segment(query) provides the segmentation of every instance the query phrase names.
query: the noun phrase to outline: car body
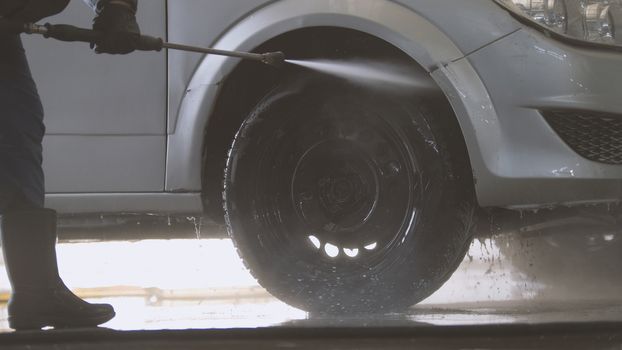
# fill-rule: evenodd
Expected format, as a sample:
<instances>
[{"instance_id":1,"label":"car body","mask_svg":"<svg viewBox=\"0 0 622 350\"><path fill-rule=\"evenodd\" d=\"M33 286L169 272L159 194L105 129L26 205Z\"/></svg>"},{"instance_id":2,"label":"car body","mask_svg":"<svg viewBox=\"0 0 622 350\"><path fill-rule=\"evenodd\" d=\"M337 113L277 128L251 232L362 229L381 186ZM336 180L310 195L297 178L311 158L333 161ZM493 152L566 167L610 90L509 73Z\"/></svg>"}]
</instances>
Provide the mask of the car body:
<instances>
[{"instance_id":1,"label":"car body","mask_svg":"<svg viewBox=\"0 0 622 350\"><path fill-rule=\"evenodd\" d=\"M174 42L238 50L252 50L279 34L313 26L339 26L369 33L400 48L426 69L443 90L455 111L468 147L479 204L484 207L533 208L560 205L619 201L622 196L622 165L597 163L580 156L564 142L542 116L541 111L565 110L615 114L622 110L619 88L611 83L619 80L621 56L618 52L594 49L560 42L520 22L492 1L482 0L465 3L453 1L396 1L374 0L348 1L229 1L225 3L210 1L158 1L142 2L139 20L145 33L166 37ZM126 57L95 57L84 46L28 38L27 48L46 108L47 134L45 160L49 205L63 212L201 212L203 136L221 83L239 62L235 59L171 51L167 53L139 53ZM89 9L72 3L70 10L49 21L89 25Z\"/></svg>"},{"instance_id":2,"label":"car body","mask_svg":"<svg viewBox=\"0 0 622 350\"><path fill-rule=\"evenodd\" d=\"M180 43L229 50L246 51L276 49L295 56L322 49L323 42L331 42L332 29L349 46L348 33L363 33L401 52L433 79L455 115L468 157L478 207L516 210L567 207L621 202L622 196L622 149L619 128L622 117L622 53L615 48L596 47L562 39L520 19L492 0L457 1L453 0L240 0L216 1L188 0L153 0L140 2L139 19L143 32ZM45 167L48 205L65 214L104 213L108 214L137 213L188 214L205 212L215 218L222 217L222 176L228 149L243 119L228 116L250 112L238 110L246 103L252 106L272 89L273 68L243 63L234 58L173 51L158 53L141 52L122 57L94 56L86 46L27 38L26 46L46 109ZM89 24L89 9L73 3L67 12L49 20L56 23ZM596 130L609 136L610 144L602 144L590 130ZM316 41L310 43L297 34L312 32ZM332 52L340 51L337 43Z\"/></svg>"}]
</instances>

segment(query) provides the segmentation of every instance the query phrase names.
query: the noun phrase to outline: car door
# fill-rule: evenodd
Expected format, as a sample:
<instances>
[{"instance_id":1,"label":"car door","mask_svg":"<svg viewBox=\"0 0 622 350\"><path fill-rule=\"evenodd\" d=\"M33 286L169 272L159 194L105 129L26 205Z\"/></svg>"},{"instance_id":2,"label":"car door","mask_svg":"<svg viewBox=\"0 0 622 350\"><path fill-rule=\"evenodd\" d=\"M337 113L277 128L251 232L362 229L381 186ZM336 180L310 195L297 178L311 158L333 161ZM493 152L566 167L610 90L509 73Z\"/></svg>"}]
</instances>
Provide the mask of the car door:
<instances>
[{"instance_id":1,"label":"car door","mask_svg":"<svg viewBox=\"0 0 622 350\"><path fill-rule=\"evenodd\" d=\"M47 194L86 193L159 192L164 190L166 140L166 103L167 87L166 57L164 52L138 52L128 55L98 55L93 53L85 43L67 43L39 37L24 37L24 43L45 111L46 137L44 143L44 165ZM155 36L166 37L166 0L150 0L140 2L138 20L143 32ZM65 23L90 28L94 13L80 1L72 1L69 7L62 14L43 20L52 23Z\"/></svg>"}]
</instances>

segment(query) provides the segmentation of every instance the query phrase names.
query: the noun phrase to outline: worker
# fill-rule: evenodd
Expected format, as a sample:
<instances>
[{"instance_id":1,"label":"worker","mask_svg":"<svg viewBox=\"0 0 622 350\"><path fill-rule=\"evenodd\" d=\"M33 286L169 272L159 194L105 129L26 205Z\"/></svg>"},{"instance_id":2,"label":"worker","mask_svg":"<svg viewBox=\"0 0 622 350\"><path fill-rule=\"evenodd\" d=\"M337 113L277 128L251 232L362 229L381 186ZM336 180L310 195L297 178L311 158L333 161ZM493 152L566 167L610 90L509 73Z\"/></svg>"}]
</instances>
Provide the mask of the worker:
<instances>
[{"instance_id":1,"label":"worker","mask_svg":"<svg viewBox=\"0 0 622 350\"><path fill-rule=\"evenodd\" d=\"M42 167L42 140L44 135L43 110L19 35L0 34L0 234L6 267L12 288L12 292L8 307L9 325L15 330L49 327L63 328L72 327L95 327L110 320L116 315L113 306L106 304L91 304L79 298L68 289L59 275L55 248L56 240L56 211L44 208L44 177ZM130 53L135 49L140 32L136 19L137 0L84 0L96 13L92 28L103 33L102 38L92 45L97 53L121 54ZM0 0L0 18L30 22L35 22L64 10L70 0Z\"/></svg>"}]
</instances>

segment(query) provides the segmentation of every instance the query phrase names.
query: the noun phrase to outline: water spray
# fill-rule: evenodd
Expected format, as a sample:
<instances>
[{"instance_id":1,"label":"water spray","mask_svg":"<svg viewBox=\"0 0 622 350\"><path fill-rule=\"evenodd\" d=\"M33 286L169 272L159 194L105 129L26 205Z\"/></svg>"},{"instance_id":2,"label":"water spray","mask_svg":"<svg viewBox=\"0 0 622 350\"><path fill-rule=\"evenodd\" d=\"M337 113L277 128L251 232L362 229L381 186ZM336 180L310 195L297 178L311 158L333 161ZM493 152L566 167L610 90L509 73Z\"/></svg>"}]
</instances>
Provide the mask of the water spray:
<instances>
[{"instance_id":1,"label":"water spray","mask_svg":"<svg viewBox=\"0 0 622 350\"><path fill-rule=\"evenodd\" d=\"M343 78L355 82L380 87L402 88L406 90L419 89L431 89L434 85L430 82L430 78L403 65L398 65L384 62L360 61L304 60L287 60L283 52L254 53L250 52L230 51L211 48L206 48L166 42L161 38L144 35L140 35L137 41L136 49L142 51L160 51L164 49L169 49L232 57L261 62L265 64L278 67L286 63L299 66L319 72ZM104 34L100 32L64 24L58 25L47 24L43 25L0 19L0 33L21 34L20 33L41 35L46 38L51 38L68 42L85 42L93 44L99 42Z\"/></svg>"},{"instance_id":2,"label":"water spray","mask_svg":"<svg viewBox=\"0 0 622 350\"><path fill-rule=\"evenodd\" d=\"M360 59L338 60L315 59L313 60L285 60L286 63L295 65L318 72L338 77L349 81L379 88L398 89L405 91L420 90L430 90L436 87L429 75L406 64L383 61L383 62Z\"/></svg>"}]
</instances>

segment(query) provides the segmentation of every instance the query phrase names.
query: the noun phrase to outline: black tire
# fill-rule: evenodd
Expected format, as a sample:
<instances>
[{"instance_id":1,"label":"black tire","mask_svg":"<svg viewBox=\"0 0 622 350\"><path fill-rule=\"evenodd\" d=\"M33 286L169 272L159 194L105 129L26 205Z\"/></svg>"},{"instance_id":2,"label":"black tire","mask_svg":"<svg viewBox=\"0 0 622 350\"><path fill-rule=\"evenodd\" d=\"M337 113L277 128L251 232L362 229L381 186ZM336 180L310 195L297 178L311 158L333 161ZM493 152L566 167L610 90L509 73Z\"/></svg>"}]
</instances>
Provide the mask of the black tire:
<instances>
[{"instance_id":1,"label":"black tire","mask_svg":"<svg viewBox=\"0 0 622 350\"><path fill-rule=\"evenodd\" d=\"M463 259L472 235L474 210L467 160L464 153L461 135L450 115L432 115L425 104L411 98L395 98L335 80L312 80L299 77L278 87L263 99L242 125L230 151L225 174L224 202L227 227L240 255L251 272L270 293L291 305L311 312L332 313L374 313L400 310L419 302L441 287Z\"/></svg>"}]
</instances>

